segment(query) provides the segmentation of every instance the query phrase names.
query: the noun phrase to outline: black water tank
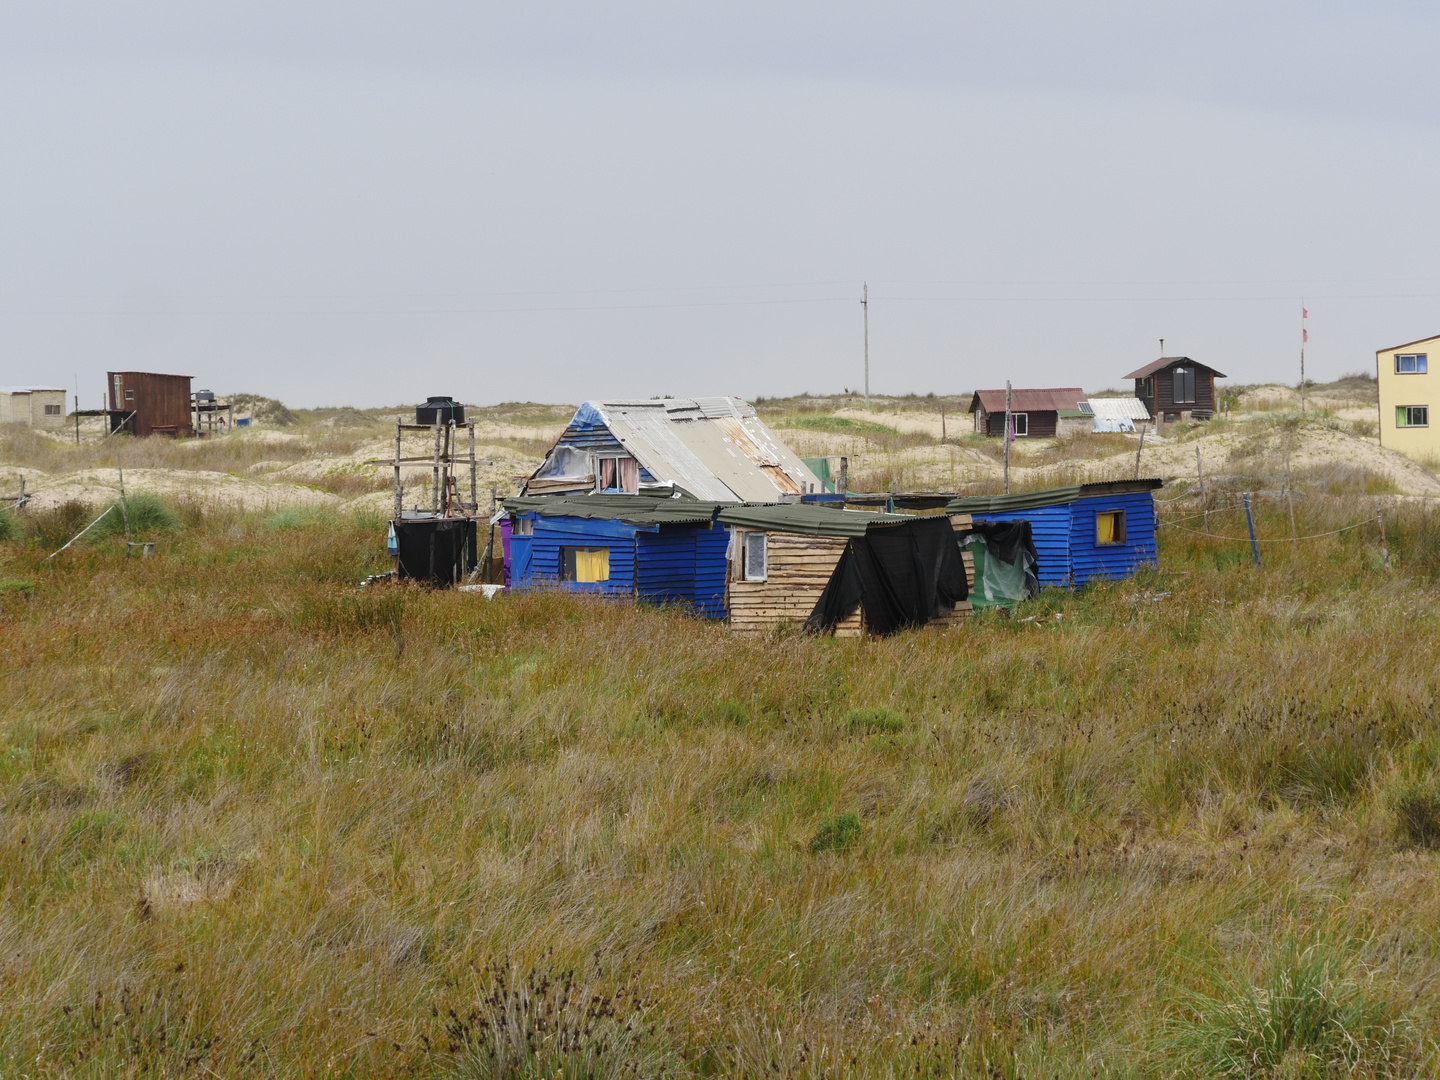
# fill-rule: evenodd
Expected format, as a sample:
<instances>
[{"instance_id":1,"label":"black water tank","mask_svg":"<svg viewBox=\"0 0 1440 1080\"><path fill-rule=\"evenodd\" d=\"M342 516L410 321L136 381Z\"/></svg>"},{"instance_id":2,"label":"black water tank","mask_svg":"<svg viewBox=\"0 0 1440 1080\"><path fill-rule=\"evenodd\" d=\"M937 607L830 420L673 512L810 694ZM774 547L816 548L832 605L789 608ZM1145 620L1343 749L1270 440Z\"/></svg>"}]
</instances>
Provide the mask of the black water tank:
<instances>
[{"instance_id":1,"label":"black water tank","mask_svg":"<svg viewBox=\"0 0 1440 1080\"><path fill-rule=\"evenodd\" d=\"M463 423L465 419L464 406L447 396L430 396L425 404L416 407L416 423L424 425L445 424L450 422Z\"/></svg>"}]
</instances>

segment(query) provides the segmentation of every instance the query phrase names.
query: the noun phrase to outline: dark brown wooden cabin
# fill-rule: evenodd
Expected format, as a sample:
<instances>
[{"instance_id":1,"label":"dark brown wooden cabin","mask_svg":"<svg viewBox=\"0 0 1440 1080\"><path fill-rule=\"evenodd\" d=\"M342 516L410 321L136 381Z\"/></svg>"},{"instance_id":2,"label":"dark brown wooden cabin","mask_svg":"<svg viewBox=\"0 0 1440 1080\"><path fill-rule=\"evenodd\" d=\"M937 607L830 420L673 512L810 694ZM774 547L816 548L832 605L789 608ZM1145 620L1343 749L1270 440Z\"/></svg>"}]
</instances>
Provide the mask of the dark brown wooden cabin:
<instances>
[{"instance_id":1,"label":"dark brown wooden cabin","mask_svg":"<svg viewBox=\"0 0 1440 1080\"><path fill-rule=\"evenodd\" d=\"M1214 415L1216 399L1214 382L1216 378L1227 378L1223 373L1185 357L1163 357L1129 374L1125 378L1135 380L1135 395L1146 405L1156 422L1172 422L1184 419L1210 419Z\"/></svg>"},{"instance_id":2,"label":"dark brown wooden cabin","mask_svg":"<svg viewBox=\"0 0 1440 1080\"><path fill-rule=\"evenodd\" d=\"M1011 413L1014 420L1016 437L1051 438L1057 434L1062 413L1077 414L1086 395L1081 388L1011 389ZM969 410L975 417L976 433L999 437L1005 433L1005 392L1004 388L997 390L975 390Z\"/></svg>"},{"instance_id":3,"label":"dark brown wooden cabin","mask_svg":"<svg viewBox=\"0 0 1440 1080\"><path fill-rule=\"evenodd\" d=\"M108 372L111 432L126 431L140 438L155 434L177 437L193 435L191 404L191 376L136 372Z\"/></svg>"}]
</instances>

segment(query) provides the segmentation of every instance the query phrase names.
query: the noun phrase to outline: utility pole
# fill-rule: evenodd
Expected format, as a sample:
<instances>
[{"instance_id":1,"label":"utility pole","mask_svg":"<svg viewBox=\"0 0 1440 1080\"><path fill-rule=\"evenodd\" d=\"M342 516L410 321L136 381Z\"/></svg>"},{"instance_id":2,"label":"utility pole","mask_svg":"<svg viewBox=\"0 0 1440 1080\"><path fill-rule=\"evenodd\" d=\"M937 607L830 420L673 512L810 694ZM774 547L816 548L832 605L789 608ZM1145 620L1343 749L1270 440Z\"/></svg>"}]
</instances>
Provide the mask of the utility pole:
<instances>
[{"instance_id":1,"label":"utility pole","mask_svg":"<svg viewBox=\"0 0 1440 1080\"><path fill-rule=\"evenodd\" d=\"M1011 432L1013 423L1011 382L1007 379L1006 387L1005 424L1003 436L1004 442L1004 494L1010 494L1009 475Z\"/></svg>"},{"instance_id":2,"label":"utility pole","mask_svg":"<svg viewBox=\"0 0 1440 1080\"><path fill-rule=\"evenodd\" d=\"M868 281L862 284L862 298L864 345L864 392L866 409L870 409L869 376L868 331Z\"/></svg>"}]
</instances>

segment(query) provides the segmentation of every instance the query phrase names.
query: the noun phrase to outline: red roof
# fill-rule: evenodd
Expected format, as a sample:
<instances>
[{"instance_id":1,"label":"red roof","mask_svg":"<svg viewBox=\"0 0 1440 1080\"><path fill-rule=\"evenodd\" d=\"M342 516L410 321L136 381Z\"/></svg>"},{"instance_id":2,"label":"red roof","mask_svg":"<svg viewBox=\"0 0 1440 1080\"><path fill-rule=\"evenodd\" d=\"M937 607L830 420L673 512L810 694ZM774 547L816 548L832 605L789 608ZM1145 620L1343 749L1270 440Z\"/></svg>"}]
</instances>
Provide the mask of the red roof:
<instances>
[{"instance_id":1,"label":"red roof","mask_svg":"<svg viewBox=\"0 0 1440 1080\"><path fill-rule=\"evenodd\" d=\"M1080 402L1085 400L1085 394L1082 388L1045 388L1041 389L1011 389L1011 408L1013 412L1034 412L1068 410L1076 410ZM996 390L976 390L969 412L975 412L978 407L987 413L1004 413L1006 392L1004 388Z\"/></svg>"},{"instance_id":2,"label":"red roof","mask_svg":"<svg viewBox=\"0 0 1440 1080\"><path fill-rule=\"evenodd\" d=\"M1217 370L1206 365L1194 361L1187 357L1163 357L1123 377L1125 379L1137 379L1144 378L1164 368L1174 365L1183 363L1203 367L1212 372L1215 377L1222 378L1228 377Z\"/></svg>"}]
</instances>

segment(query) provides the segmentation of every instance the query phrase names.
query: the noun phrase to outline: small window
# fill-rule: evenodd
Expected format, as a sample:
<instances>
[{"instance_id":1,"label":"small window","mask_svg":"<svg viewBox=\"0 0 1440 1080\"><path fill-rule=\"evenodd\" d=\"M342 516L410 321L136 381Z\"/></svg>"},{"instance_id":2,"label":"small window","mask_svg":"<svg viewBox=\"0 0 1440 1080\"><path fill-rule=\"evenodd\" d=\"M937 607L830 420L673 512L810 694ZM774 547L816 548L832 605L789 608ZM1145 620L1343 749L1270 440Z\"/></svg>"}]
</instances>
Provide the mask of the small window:
<instances>
[{"instance_id":1,"label":"small window","mask_svg":"<svg viewBox=\"0 0 1440 1080\"><path fill-rule=\"evenodd\" d=\"M1194 368L1177 366L1173 371L1173 401L1177 404L1194 403L1196 390L1196 372Z\"/></svg>"},{"instance_id":2,"label":"small window","mask_svg":"<svg viewBox=\"0 0 1440 1080\"><path fill-rule=\"evenodd\" d=\"M1394 358L1395 364L1395 370L1396 374L1420 373L1427 373L1427 354L1396 354Z\"/></svg>"},{"instance_id":3,"label":"small window","mask_svg":"<svg viewBox=\"0 0 1440 1080\"><path fill-rule=\"evenodd\" d=\"M57 416L62 415L62 406L57 404L46 404L44 407L44 414L47 416Z\"/></svg>"},{"instance_id":4,"label":"small window","mask_svg":"<svg viewBox=\"0 0 1440 1080\"><path fill-rule=\"evenodd\" d=\"M1017 437L1028 436L1028 414L1024 413L1012 413L1013 434Z\"/></svg>"},{"instance_id":5,"label":"small window","mask_svg":"<svg viewBox=\"0 0 1440 1080\"><path fill-rule=\"evenodd\" d=\"M1396 421L1397 427L1428 427L1428 406L1398 406L1396 410Z\"/></svg>"},{"instance_id":6,"label":"small window","mask_svg":"<svg viewBox=\"0 0 1440 1080\"><path fill-rule=\"evenodd\" d=\"M761 532L748 532L743 534L743 579L747 581L757 581L762 582L767 580L767 544L768 534Z\"/></svg>"},{"instance_id":7,"label":"small window","mask_svg":"<svg viewBox=\"0 0 1440 1080\"><path fill-rule=\"evenodd\" d=\"M130 401L134 400L134 389L126 389L124 392L124 398L126 401Z\"/></svg>"},{"instance_id":8,"label":"small window","mask_svg":"<svg viewBox=\"0 0 1440 1080\"><path fill-rule=\"evenodd\" d=\"M529 536L533 535L533 528L534 524L533 519L521 517L514 519L513 523L512 532L512 536Z\"/></svg>"},{"instance_id":9,"label":"small window","mask_svg":"<svg viewBox=\"0 0 1440 1080\"><path fill-rule=\"evenodd\" d=\"M1176 412L1168 412L1164 414L1164 421L1168 423L1171 422L1178 422L1180 419L1180 413Z\"/></svg>"},{"instance_id":10,"label":"small window","mask_svg":"<svg viewBox=\"0 0 1440 1080\"><path fill-rule=\"evenodd\" d=\"M1125 512L1121 510L1110 511L1098 512L1096 516L1096 541L1097 545L1125 544Z\"/></svg>"},{"instance_id":11,"label":"small window","mask_svg":"<svg viewBox=\"0 0 1440 1080\"><path fill-rule=\"evenodd\" d=\"M561 549L562 561L562 580L579 583L590 583L607 582L609 578L609 548L592 548L566 547Z\"/></svg>"},{"instance_id":12,"label":"small window","mask_svg":"<svg viewBox=\"0 0 1440 1080\"><path fill-rule=\"evenodd\" d=\"M636 494L639 489L639 473L638 462L632 456L599 458L597 462L596 490L600 492Z\"/></svg>"}]
</instances>

